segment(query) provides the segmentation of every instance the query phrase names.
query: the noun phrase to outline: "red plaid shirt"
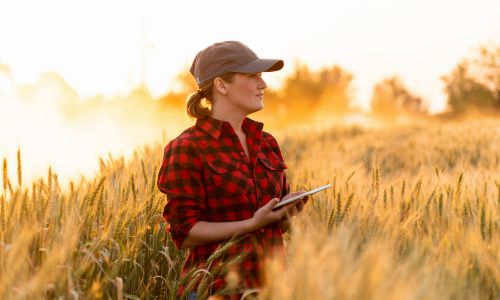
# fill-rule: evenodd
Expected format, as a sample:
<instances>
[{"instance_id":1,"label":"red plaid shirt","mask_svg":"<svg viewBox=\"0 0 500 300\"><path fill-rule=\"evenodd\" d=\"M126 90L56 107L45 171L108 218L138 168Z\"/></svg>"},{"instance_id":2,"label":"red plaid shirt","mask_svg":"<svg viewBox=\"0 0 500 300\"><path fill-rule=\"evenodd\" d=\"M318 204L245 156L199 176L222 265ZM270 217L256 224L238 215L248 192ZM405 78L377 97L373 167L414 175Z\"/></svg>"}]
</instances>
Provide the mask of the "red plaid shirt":
<instances>
[{"instance_id":1,"label":"red plaid shirt","mask_svg":"<svg viewBox=\"0 0 500 300\"><path fill-rule=\"evenodd\" d=\"M167 195L168 200L163 212L163 217L169 224L169 231L177 247L181 246L193 225L199 221L216 222L241 221L253 217L254 212L273 198L281 198L289 192L289 186L286 180L285 171L286 167L278 144L273 136L262 130L263 124L247 118L242 122L242 128L245 133L250 157L246 156L237 136L230 123L208 117L197 120L196 125L186 130L165 147L163 159L158 178L158 188ZM230 256L244 251L247 255L245 259L238 267L240 278L244 279L241 286L256 287L262 283L260 276L262 254L279 253L283 250L282 232L279 225L276 221L250 234L240 243L229 250ZM201 268L209 257L224 241L193 247L189 252L183 271L184 276L192 267ZM225 283L223 278L214 278L214 289L220 289Z\"/></svg>"}]
</instances>

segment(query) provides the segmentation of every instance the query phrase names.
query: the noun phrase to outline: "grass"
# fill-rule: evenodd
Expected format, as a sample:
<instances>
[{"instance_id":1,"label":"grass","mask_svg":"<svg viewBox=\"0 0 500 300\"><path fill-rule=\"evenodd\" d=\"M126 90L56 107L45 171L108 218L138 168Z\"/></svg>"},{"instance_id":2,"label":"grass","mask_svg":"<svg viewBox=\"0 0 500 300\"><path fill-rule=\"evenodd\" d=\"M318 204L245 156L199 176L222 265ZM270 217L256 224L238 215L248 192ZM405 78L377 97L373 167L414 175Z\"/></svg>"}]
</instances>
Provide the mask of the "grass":
<instances>
[{"instance_id":1,"label":"grass","mask_svg":"<svg viewBox=\"0 0 500 300\"><path fill-rule=\"evenodd\" d=\"M279 137L289 167L288 174L293 190L315 187L330 182L335 187L314 197L301 215L294 219L291 232L285 235L288 262L286 270L277 262L269 262L266 272L268 283L260 292L261 299L500 299L500 289L500 127L499 119L458 123L438 123L372 130L353 127L283 135ZM55 173L49 168L46 178L35 180L28 188L22 180L21 155L18 151L18 183L12 183L7 175L8 162L3 160L2 189L0 195L0 299L62 298L73 299L176 299L179 282L204 281L201 294L210 295L210 274L227 272L227 266L216 266L207 270L193 270L189 278L178 278L186 252L177 250L165 229L161 216L165 198L155 187L157 168L160 163L163 144L139 148L129 162L114 157L101 158L99 175L68 184L68 188L62 188ZM224 249L213 255L221 255Z\"/></svg>"}]
</instances>

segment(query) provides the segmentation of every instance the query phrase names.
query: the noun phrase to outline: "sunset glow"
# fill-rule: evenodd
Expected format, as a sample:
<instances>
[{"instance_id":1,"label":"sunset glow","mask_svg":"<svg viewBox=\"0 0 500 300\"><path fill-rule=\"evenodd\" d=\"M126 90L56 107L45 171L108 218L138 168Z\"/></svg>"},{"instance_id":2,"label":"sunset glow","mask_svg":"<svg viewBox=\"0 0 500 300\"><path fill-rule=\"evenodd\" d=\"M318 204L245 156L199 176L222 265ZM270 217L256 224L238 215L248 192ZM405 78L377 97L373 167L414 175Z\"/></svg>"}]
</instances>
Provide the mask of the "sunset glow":
<instances>
[{"instance_id":1,"label":"sunset glow","mask_svg":"<svg viewBox=\"0 0 500 300\"><path fill-rule=\"evenodd\" d=\"M405 2L393 0L328 2L320 1L255 1L236 6L232 1L209 2L205 1L19 1L7 0L0 4L0 135L0 158L7 158L13 167L17 149L21 147L27 177L42 175L50 164L65 177L95 172L98 163L97 156L105 156L108 152L118 155L130 155L135 148L147 142L159 141L163 131L174 134L190 122L182 115L172 114L178 125L158 115L154 118L148 118L147 112L127 123L123 120L124 114L115 114L111 108L72 115L71 107L100 98L105 101L121 99L144 84L154 100L179 87L175 80L176 76L187 67L198 50L223 39L244 41L262 57L285 59L284 71L264 75L272 89L280 87L284 78L293 72L298 61L316 71L325 66L338 65L353 74L353 100L362 109L367 110L374 84L387 76L399 75L412 92L423 98L432 112L442 111L446 105L441 77L481 44L497 39L500 35L500 5L498 1L433 1ZM347 120L370 123L361 116L350 116ZM127 109L136 113L139 106ZM12 166L8 171L14 176Z\"/></svg>"}]
</instances>

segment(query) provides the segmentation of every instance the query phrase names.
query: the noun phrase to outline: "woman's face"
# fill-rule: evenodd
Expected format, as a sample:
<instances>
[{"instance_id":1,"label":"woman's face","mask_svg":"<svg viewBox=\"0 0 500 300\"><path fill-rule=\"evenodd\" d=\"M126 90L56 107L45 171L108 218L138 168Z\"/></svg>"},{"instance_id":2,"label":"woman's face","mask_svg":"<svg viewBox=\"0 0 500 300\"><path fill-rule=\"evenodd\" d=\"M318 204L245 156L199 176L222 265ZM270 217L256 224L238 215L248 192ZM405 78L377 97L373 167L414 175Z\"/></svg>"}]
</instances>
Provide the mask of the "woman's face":
<instances>
[{"instance_id":1,"label":"woman's face","mask_svg":"<svg viewBox=\"0 0 500 300\"><path fill-rule=\"evenodd\" d=\"M261 73L246 74L237 72L233 78L233 82L229 84L227 96L229 102L235 109L239 110L245 114L249 114L261 110L263 107L263 101L264 89L267 88L267 85L261 76Z\"/></svg>"}]
</instances>

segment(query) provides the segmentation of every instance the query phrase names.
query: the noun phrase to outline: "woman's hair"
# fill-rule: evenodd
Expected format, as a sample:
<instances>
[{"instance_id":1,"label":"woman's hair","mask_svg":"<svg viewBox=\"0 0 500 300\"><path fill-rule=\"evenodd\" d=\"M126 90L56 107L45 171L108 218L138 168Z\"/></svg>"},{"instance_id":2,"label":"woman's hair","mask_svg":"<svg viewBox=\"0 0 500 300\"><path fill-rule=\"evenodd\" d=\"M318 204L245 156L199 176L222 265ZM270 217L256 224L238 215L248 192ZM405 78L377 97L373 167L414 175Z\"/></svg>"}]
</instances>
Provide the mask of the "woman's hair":
<instances>
[{"instance_id":1,"label":"woman's hair","mask_svg":"<svg viewBox=\"0 0 500 300\"><path fill-rule=\"evenodd\" d=\"M199 91L192 94L188 96L186 110L189 117L194 118L201 119L209 115L211 110L210 110L213 100L213 85L214 87L213 80L200 87ZM217 77L222 79L227 82L232 83L235 73L229 72ZM201 102L204 98L207 105Z\"/></svg>"}]
</instances>

